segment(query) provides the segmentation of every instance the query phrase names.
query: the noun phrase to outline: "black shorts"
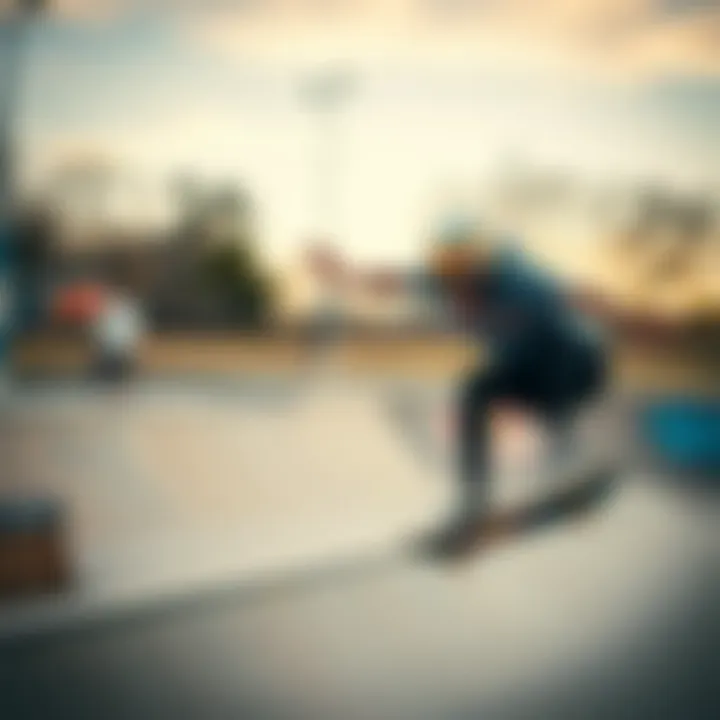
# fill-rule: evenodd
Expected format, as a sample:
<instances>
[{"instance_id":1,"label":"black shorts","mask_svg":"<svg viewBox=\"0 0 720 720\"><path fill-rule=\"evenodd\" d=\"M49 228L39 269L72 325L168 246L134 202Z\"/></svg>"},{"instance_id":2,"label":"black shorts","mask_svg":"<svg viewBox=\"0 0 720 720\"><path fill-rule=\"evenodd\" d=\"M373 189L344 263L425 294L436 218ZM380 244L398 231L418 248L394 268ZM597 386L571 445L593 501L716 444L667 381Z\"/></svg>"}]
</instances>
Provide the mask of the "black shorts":
<instances>
[{"instance_id":1,"label":"black shorts","mask_svg":"<svg viewBox=\"0 0 720 720\"><path fill-rule=\"evenodd\" d=\"M545 338L517 346L510 351L500 355L487 372L487 382L494 396L520 403L543 415L556 416L568 413L602 393L608 382L607 350L600 344L574 338Z\"/></svg>"}]
</instances>

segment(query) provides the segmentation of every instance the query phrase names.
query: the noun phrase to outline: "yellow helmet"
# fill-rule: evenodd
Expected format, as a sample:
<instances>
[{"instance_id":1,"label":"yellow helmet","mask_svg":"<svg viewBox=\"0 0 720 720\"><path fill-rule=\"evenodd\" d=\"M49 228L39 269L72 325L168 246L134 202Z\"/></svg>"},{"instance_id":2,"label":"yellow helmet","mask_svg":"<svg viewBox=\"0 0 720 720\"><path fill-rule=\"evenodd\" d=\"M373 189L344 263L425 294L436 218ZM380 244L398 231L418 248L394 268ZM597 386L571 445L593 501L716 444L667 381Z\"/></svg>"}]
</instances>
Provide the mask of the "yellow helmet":
<instances>
[{"instance_id":1,"label":"yellow helmet","mask_svg":"<svg viewBox=\"0 0 720 720\"><path fill-rule=\"evenodd\" d=\"M428 257L428 264L431 272L441 277L450 278L464 275L478 265L483 263L488 253L489 245L485 236L473 219L465 217L453 217L438 230L432 239Z\"/></svg>"}]
</instances>

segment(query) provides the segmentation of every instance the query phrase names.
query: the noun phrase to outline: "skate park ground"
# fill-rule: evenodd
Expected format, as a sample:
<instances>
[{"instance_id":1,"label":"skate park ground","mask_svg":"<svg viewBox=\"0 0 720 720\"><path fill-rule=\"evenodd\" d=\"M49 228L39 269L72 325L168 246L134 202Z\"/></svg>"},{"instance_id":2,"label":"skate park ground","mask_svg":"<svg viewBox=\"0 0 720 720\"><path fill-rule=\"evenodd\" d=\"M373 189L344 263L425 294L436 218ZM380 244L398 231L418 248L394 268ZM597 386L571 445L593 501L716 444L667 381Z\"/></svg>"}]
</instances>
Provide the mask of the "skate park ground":
<instances>
[{"instance_id":1,"label":"skate park ground","mask_svg":"<svg viewBox=\"0 0 720 720\"><path fill-rule=\"evenodd\" d=\"M439 517L450 490L445 463L430 463L386 411L398 377L328 378L306 381L276 372L221 379L146 379L117 394L71 380L28 384L17 391L2 424L3 481L20 490L47 489L64 499L71 517L71 542L77 565L77 586L65 597L3 606L0 616L0 715L4 718L473 718L711 718L719 714L716 690L719 585L716 498L696 495L657 480L646 466L629 463L613 496L593 514L502 545L456 569L427 565L397 552L407 538ZM505 441L501 494L532 493L520 436ZM421 382L432 398L446 396L444 381Z\"/></svg>"}]
</instances>

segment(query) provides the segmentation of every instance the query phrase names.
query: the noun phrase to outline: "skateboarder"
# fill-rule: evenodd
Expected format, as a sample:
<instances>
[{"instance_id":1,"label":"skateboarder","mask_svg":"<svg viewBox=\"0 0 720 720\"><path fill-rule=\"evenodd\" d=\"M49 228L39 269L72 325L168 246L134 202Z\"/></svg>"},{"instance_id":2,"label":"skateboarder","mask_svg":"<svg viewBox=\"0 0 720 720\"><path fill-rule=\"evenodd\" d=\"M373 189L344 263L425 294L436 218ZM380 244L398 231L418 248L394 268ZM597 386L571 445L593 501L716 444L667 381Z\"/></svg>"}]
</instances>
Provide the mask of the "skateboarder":
<instances>
[{"instance_id":1,"label":"skateboarder","mask_svg":"<svg viewBox=\"0 0 720 720\"><path fill-rule=\"evenodd\" d=\"M361 279L386 292L401 291L423 293L432 308L441 308L444 316L460 322L463 328L489 345L490 361L472 370L460 383L457 401L458 424L457 469L459 483L456 508L449 522L430 538L428 550L437 557L453 557L473 548L488 512L489 425L490 413L497 402L509 401L540 417L552 432L558 446L569 440L574 420L583 405L602 392L606 382L606 344L601 333L592 329L564 292L560 284L507 242L499 242L481 231L472 220L456 219L441 231L432 244L428 271L413 277L374 277ZM337 262L334 267L335 279L338 273Z\"/></svg>"}]
</instances>

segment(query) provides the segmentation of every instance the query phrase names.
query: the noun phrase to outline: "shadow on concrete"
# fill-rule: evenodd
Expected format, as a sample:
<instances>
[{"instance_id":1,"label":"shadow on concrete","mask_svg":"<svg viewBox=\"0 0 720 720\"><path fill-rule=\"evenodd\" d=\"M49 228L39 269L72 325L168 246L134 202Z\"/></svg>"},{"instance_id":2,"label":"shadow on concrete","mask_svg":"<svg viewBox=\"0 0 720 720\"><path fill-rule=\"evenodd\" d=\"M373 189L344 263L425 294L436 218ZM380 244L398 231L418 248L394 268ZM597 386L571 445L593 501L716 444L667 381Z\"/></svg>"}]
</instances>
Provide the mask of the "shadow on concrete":
<instances>
[{"instance_id":1,"label":"shadow on concrete","mask_svg":"<svg viewBox=\"0 0 720 720\"><path fill-rule=\"evenodd\" d=\"M93 616L82 616L50 628L38 628L37 632L26 631L15 637L6 637L0 642L0 646L5 647L67 640L71 636L114 632L144 624L151 625L158 620L181 619L183 615L199 611L206 613L219 610L228 605L235 609L282 600L294 599L336 585L361 582L365 579L393 571L414 562L443 567L442 563L427 558L420 550L420 538L409 538L386 547L359 551L355 554L257 573L245 578L172 596L165 596ZM599 472L575 486L519 508L501 512L487 520L478 538L476 553L465 557L463 563L470 564L481 558L483 554L499 543L518 541L567 523L579 520L602 507L617 487L617 476L609 472Z\"/></svg>"}]
</instances>

